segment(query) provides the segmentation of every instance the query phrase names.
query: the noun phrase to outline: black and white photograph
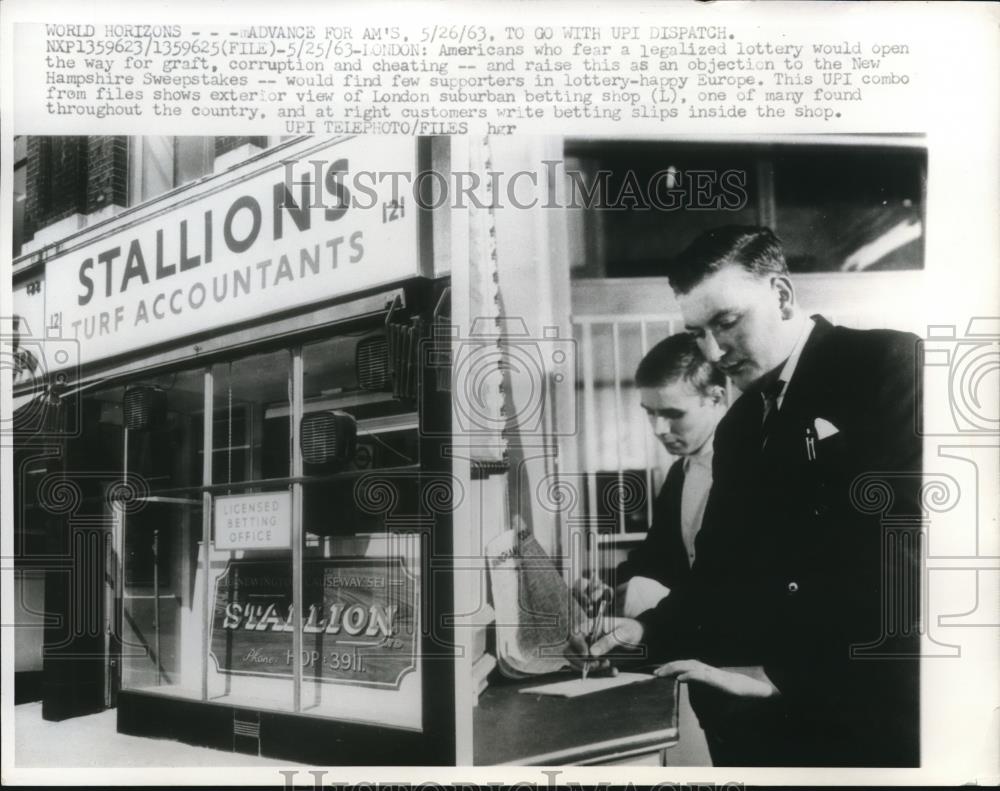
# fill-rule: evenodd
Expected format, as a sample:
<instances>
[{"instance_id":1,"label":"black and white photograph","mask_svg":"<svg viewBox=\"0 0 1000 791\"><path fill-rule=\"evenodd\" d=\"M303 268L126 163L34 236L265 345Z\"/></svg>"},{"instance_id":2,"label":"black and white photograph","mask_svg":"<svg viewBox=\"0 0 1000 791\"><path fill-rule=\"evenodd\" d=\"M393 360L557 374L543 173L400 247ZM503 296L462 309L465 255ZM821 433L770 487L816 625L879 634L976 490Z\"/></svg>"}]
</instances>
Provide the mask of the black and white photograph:
<instances>
[{"instance_id":1,"label":"black and white photograph","mask_svg":"<svg viewBox=\"0 0 1000 791\"><path fill-rule=\"evenodd\" d=\"M530 294L537 315L571 329L572 343L538 342L538 356L576 355L537 383L523 351L512 352L507 383L514 415L531 410L530 393L547 391L558 421L553 431L515 428L500 434L510 466L491 487L514 508L485 535L500 675L488 676L475 713L476 758L544 763L620 757L722 766L919 766L919 559L921 444L916 420L920 381L918 342L904 304L895 314L877 302L877 293L905 294L922 269L926 151L920 138L859 137L832 145L789 137L760 144L563 140L565 224L550 224L549 263L554 293L570 294L570 304L546 305ZM507 260L496 217L496 304L510 309L523 263ZM601 715L582 731L545 729L547 716L587 723L596 706ZM527 538L521 562L506 557L515 525ZM540 685L536 674L557 668L566 659L574 672ZM552 653L568 622L572 634L562 657ZM497 150L496 161L521 153ZM537 567L543 551L552 570Z\"/></svg>"},{"instance_id":2,"label":"black and white photograph","mask_svg":"<svg viewBox=\"0 0 1000 791\"><path fill-rule=\"evenodd\" d=\"M449 418L447 376L434 377L433 327L447 319L450 280L421 245L421 211L403 191L352 195L353 177L376 160L387 171L412 174L433 155L433 140L277 140L249 137L27 137L18 139L26 181L20 261L29 263L18 283L18 403L14 415L16 465L20 470L17 533L26 564L19 599L60 618L26 634L18 653L17 695L40 703L31 711L43 721L71 721L111 710L110 731L317 763L379 763L383 740L369 736L394 727L396 763L441 762L433 713L454 676L442 640L427 629L434 603L427 578L434 555L447 556L450 461L440 452ZM43 358L60 326L67 328L64 358ZM52 556L65 558L69 573L44 566ZM322 746L336 741L351 749L338 757ZM58 250L49 261L32 250Z\"/></svg>"},{"instance_id":3,"label":"black and white photograph","mask_svg":"<svg viewBox=\"0 0 1000 791\"><path fill-rule=\"evenodd\" d=\"M999 544L995 479L1000 475L997 98L983 84L949 92L926 69L938 3L908 33L884 28L895 12L877 2L836 23L826 3L807 19L804 4L669 4L684 22L636 3L620 16L601 4L589 26L555 3L501 15L446 3L394 18L355 8L343 18L296 3L285 20L253 3L245 20L222 19L214 3L175 19L103 9L95 19L32 17L15 1L3 20L4 60L0 446L3 459L3 783L264 783L286 788L363 782L572 784L638 782L663 786L984 782L996 777ZM978 121L919 106L932 94L951 109L981 104ZM967 44L983 65L1000 59L996 38ZM959 30L989 17L965 6Z\"/></svg>"}]
</instances>

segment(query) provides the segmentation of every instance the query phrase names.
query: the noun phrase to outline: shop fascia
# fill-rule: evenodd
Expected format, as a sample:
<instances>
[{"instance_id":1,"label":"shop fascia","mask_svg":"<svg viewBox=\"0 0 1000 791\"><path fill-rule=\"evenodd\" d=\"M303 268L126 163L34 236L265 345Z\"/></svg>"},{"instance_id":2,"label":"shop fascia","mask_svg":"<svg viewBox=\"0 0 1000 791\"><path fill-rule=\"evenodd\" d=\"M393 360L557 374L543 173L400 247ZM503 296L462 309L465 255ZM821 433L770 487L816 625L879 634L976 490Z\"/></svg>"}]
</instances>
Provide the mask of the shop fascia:
<instances>
[{"instance_id":1,"label":"shop fascia","mask_svg":"<svg viewBox=\"0 0 1000 791\"><path fill-rule=\"evenodd\" d=\"M157 281L212 263L216 247L221 243L231 253L240 254L249 250L260 240L264 222L264 208L253 195L241 195L233 200L225 210L220 227L214 209L206 209L202 216L202 232L198 235L200 244L192 239L187 219L180 221L175 228L178 237L169 241L163 228L156 230L153 250L144 248L142 238L133 237L125 249L119 244L84 259L78 268L78 278L82 291L76 299L80 307L89 304L97 289L103 285L103 296L108 299L115 293L124 294L135 281L148 286L152 273ZM296 201L284 179L273 184L268 214L271 218L269 240L278 241L284 237L286 213L299 232L310 230L316 203L311 195L312 181L304 179L296 182L300 188L300 200ZM342 180L349 167L347 159L338 159L327 165L322 181L324 195L322 217L325 222L334 222L344 216L350 204L350 192ZM164 254L167 249L176 249L176 258ZM242 214L250 220L236 220Z\"/></svg>"}]
</instances>

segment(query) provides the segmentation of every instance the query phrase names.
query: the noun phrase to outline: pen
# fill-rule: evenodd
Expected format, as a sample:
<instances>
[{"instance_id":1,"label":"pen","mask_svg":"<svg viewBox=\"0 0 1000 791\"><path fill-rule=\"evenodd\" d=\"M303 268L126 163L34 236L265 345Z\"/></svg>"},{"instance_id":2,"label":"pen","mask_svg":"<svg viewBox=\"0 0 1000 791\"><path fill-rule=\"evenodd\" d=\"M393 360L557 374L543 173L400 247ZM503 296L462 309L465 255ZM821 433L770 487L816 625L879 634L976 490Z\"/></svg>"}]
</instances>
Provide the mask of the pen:
<instances>
[{"instance_id":1,"label":"pen","mask_svg":"<svg viewBox=\"0 0 1000 791\"><path fill-rule=\"evenodd\" d=\"M815 432L811 427L807 427L805 433L806 456L808 461L815 461L817 457L815 445Z\"/></svg>"},{"instance_id":2,"label":"pen","mask_svg":"<svg viewBox=\"0 0 1000 791\"><path fill-rule=\"evenodd\" d=\"M602 620L607 601L607 597L602 597L600 601L597 613L595 615L591 630L587 638L588 654L589 658L590 646L597 640L599 632L599 626ZM582 679L586 680L588 675L589 665L585 660L582 670Z\"/></svg>"}]
</instances>

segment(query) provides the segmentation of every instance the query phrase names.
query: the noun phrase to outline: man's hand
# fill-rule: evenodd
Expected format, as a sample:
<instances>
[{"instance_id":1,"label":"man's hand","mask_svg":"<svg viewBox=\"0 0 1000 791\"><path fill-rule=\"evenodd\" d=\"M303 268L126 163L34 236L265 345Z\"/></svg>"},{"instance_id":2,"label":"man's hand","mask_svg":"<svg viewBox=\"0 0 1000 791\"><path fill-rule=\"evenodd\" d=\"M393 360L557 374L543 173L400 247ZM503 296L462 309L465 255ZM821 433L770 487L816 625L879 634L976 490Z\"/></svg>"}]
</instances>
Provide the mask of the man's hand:
<instances>
[{"instance_id":1,"label":"man's hand","mask_svg":"<svg viewBox=\"0 0 1000 791\"><path fill-rule=\"evenodd\" d=\"M616 648L636 649L641 642L644 632L644 626L636 620L627 618L603 617L598 625L598 630L593 643L588 645L588 639L594 624L589 620L582 624L584 631L578 631L571 636L564 654L574 669L582 670L586 664L590 673L599 672L610 668L610 660L603 656Z\"/></svg>"},{"instance_id":2,"label":"man's hand","mask_svg":"<svg viewBox=\"0 0 1000 791\"><path fill-rule=\"evenodd\" d=\"M610 605L614 601L615 590L607 585L597 576L592 577L584 576L577 579L572 586L572 592L575 599L584 609L588 615L593 615L597 610L601 600L606 599Z\"/></svg>"},{"instance_id":3,"label":"man's hand","mask_svg":"<svg viewBox=\"0 0 1000 791\"><path fill-rule=\"evenodd\" d=\"M780 694L778 690L759 666L734 668L717 668L696 660L678 660L664 665L654 671L655 675L662 677L676 677L679 681L702 683L738 697L766 698Z\"/></svg>"}]
</instances>

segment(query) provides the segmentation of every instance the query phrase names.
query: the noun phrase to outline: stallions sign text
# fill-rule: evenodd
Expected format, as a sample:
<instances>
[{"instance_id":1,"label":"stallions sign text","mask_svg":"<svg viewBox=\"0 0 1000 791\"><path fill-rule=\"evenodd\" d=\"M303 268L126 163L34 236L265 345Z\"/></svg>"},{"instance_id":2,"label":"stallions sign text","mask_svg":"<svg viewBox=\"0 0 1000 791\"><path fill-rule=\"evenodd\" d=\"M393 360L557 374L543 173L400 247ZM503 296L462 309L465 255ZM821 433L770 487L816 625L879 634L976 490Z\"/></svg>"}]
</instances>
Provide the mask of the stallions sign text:
<instances>
[{"instance_id":1,"label":"stallions sign text","mask_svg":"<svg viewBox=\"0 0 1000 791\"><path fill-rule=\"evenodd\" d=\"M416 669L418 596L417 579L406 570L403 557L306 559L303 569L302 663L304 676L323 682L398 689L403 676ZM292 676L294 616L289 561L233 561L216 583L210 654L219 672L237 674Z\"/></svg>"},{"instance_id":2,"label":"stallions sign text","mask_svg":"<svg viewBox=\"0 0 1000 791\"><path fill-rule=\"evenodd\" d=\"M260 318L419 274L416 208L412 203L412 192L400 187L416 174L415 141L385 138L375 148L367 138L278 150L273 156L197 186L194 196L177 200L130 223L110 225L111 231L76 246L47 263L44 296L47 333L79 342L79 364Z\"/></svg>"}]
</instances>

